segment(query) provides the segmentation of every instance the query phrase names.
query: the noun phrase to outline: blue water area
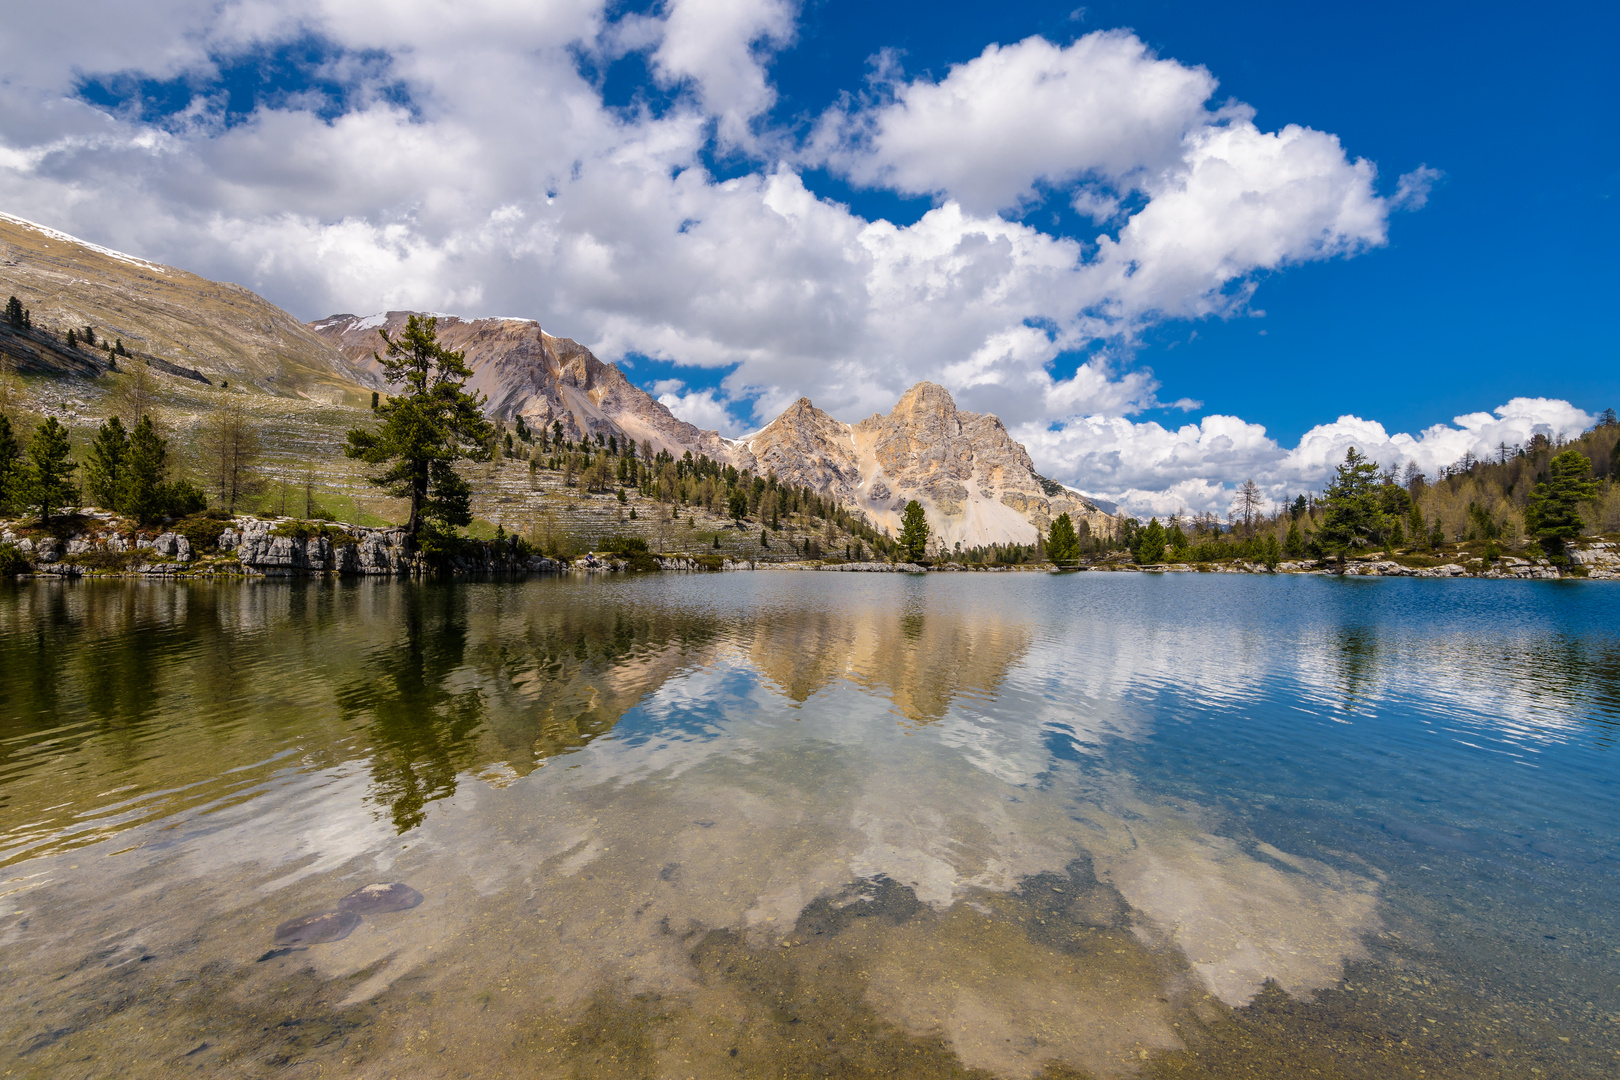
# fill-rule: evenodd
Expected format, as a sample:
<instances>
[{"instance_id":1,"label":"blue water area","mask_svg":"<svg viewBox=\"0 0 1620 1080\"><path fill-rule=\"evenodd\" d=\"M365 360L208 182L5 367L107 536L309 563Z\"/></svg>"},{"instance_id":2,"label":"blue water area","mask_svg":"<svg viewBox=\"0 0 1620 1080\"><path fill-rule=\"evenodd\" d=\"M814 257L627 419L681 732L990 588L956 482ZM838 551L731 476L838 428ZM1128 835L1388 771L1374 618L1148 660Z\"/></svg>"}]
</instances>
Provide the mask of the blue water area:
<instances>
[{"instance_id":1,"label":"blue water area","mask_svg":"<svg viewBox=\"0 0 1620 1080\"><path fill-rule=\"evenodd\" d=\"M482 1075L1203 1076L1611 1076L1620 1060L1620 848L1615 737L1620 723L1620 591L1608 583L1386 580L1179 574L861 575L763 572L490 582L30 583L0 592L0 1058L17 1075L52 1075L80 1060L132 1077L204 1069L446 1073L441 1054ZM360 887L400 883L411 908L318 918Z\"/></svg>"}]
</instances>

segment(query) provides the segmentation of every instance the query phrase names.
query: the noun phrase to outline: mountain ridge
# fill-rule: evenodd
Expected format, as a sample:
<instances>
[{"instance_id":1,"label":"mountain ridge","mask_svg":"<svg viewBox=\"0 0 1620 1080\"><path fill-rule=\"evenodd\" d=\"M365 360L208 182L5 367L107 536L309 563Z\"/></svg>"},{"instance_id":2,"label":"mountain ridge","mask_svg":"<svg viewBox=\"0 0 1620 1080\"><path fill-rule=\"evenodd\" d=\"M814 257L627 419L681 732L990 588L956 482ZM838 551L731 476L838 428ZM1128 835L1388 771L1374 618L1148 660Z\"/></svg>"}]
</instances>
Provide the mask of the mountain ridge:
<instances>
[{"instance_id":1,"label":"mountain ridge","mask_svg":"<svg viewBox=\"0 0 1620 1080\"><path fill-rule=\"evenodd\" d=\"M996 416L959 410L946 388L925 381L907 389L890 412L844 423L802 397L759 430L735 441L687 422L577 341L548 333L532 318L471 318L436 314L440 342L467 355L470 389L485 395L488 416L550 431L558 424L570 442L601 435L679 459L689 454L820 493L882 530L898 533L902 509L913 497L924 506L939 552L988 544L1031 543L1063 511L1104 535L1115 530L1115 518L1084 496L1038 475L1028 454ZM13 215L0 214L0 293L15 292L33 313L36 330L13 330L2 344L21 370L92 379L107 371L99 349L68 349L56 338L68 329L94 325L99 337L121 340L136 363L219 386L355 406L388 385L374 354L382 343L377 330L400 331L414 312L397 310L366 316L343 313L305 324L246 288L93 244Z\"/></svg>"},{"instance_id":2,"label":"mountain ridge","mask_svg":"<svg viewBox=\"0 0 1620 1080\"><path fill-rule=\"evenodd\" d=\"M0 213L0 295L17 294L32 312L36 327L95 328L98 336L122 341L127 349L151 355L183 369L193 369L215 381L251 385L278 396L352 400L381 384L361 374L301 321L243 286L210 280L185 271L84 241L27 219Z\"/></svg>"},{"instance_id":3,"label":"mountain ridge","mask_svg":"<svg viewBox=\"0 0 1620 1080\"><path fill-rule=\"evenodd\" d=\"M921 381L903 394L890 414L876 414L854 423L841 422L801 397L763 428L733 441L684 421L579 342L547 333L534 320L510 318L463 319L453 315L436 315L440 343L464 353L472 374L468 388L485 394L489 416L547 430L558 423L569 442L597 434L625 438L680 459L687 452L760 475L774 473L782 482L830 495L842 506L863 513L876 528L898 533L902 509L912 497L920 501L941 550L995 543L1033 543L1061 512L1103 534L1113 533L1116 519L1089 499L1038 474L1026 450L994 415L960 411L944 386ZM374 353L381 343L377 330L398 333L416 311L391 311L364 317L345 313L308 324L359 369L382 377Z\"/></svg>"}]
</instances>

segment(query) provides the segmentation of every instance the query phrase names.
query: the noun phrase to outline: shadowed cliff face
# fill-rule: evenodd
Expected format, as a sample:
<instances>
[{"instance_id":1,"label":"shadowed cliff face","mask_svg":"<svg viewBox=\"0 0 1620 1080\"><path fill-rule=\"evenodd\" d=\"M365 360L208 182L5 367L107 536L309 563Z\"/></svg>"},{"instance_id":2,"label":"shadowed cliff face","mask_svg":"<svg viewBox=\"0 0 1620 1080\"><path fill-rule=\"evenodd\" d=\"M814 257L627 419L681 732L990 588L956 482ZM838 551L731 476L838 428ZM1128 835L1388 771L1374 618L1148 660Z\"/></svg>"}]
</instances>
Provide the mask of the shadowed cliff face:
<instances>
[{"instance_id":1,"label":"shadowed cliff face","mask_svg":"<svg viewBox=\"0 0 1620 1080\"><path fill-rule=\"evenodd\" d=\"M31 310L34 326L64 334L68 328L94 327L98 339L121 340L127 349L200 371L216 383L251 384L270 393L341 401L381 383L355 371L330 344L298 320L242 286L211 281L193 274L92 245L31 222L0 214L0 298L14 294Z\"/></svg>"}]
</instances>

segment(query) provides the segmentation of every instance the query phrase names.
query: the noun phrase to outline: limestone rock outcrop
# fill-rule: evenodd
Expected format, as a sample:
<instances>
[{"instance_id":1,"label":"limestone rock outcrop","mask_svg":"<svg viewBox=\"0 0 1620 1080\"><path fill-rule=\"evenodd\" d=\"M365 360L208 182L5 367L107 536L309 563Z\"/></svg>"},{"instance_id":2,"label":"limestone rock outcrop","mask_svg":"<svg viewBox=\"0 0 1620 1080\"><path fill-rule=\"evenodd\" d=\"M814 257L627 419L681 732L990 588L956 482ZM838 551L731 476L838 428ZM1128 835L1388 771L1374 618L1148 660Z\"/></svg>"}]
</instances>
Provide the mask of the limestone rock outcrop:
<instances>
[{"instance_id":1,"label":"limestone rock outcrop","mask_svg":"<svg viewBox=\"0 0 1620 1080\"><path fill-rule=\"evenodd\" d=\"M914 498L922 505L936 539L944 550L990 543L1031 542L1062 512L1100 534L1112 533L1115 519L1079 494L1039 476L1025 448L1011 437L997 416L959 411L948 390L924 381L910 388L888 415L877 414L854 424L841 423L802 398L758 433L739 441L763 470L772 470L784 481L830 492L842 505L863 511L875 526L898 532L904 505Z\"/></svg>"}]
</instances>

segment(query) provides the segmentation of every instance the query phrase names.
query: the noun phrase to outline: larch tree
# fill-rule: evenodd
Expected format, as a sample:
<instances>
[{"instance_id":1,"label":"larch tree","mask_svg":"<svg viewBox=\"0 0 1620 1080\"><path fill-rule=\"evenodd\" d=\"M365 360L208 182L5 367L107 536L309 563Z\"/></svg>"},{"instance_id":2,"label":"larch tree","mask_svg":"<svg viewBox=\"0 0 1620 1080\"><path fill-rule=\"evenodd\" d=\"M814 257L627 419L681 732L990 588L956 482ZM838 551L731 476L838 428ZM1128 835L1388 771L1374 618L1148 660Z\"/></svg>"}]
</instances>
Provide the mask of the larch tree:
<instances>
[{"instance_id":1,"label":"larch tree","mask_svg":"<svg viewBox=\"0 0 1620 1080\"><path fill-rule=\"evenodd\" d=\"M367 479L394 496L409 499L410 514L406 527L406 543L417 548L422 532L467 525L471 522L471 491L454 467L457 460L488 461L492 426L482 417L483 397L463 389L471 374L462 352L446 350L436 339L436 318L411 315L405 329L395 338L378 329L386 347L383 354L374 354L389 382L403 388L378 407L376 414L381 423L376 429L358 428L349 431L344 454L383 469Z\"/></svg>"},{"instance_id":2,"label":"larch tree","mask_svg":"<svg viewBox=\"0 0 1620 1080\"><path fill-rule=\"evenodd\" d=\"M203 428L201 444L208 467L208 474L219 501L232 514L239 500L263 489L259 468L263 453L260 436L243 402L237 397L233 396L210 416Z\"/></svg>"},{"instance_id":3,"label":"larch tree","mask_svg":"<svg viewBox=\"0 0 1620 1080\"><path fill-rule=\"evenodd\" d=\"M156 390L156 381L148 365L143 362L135 362L124 366L125 373L117 390L116 399L119 413L126 428L133 429L149 411L155 402Z\"/></svg>"},{"instance_id":4,"label":"larch tree","mask_svg":"<svg viewBox=\"0 0 1620 1080\"><path fill-rule=\"evenodd\" d=\"M8 352L2 352L0 356L0 414L10 413L20 397L20 391L16 377L16 359Z\"/></svg>"},{"instance_id":5,"label":"larch tree","mask_svg":"<svg viewBox=\"0 0 1620 1080\"><path fill-rule=\"evenodd\" d=\"M1235 508L1243 522L1246 535L1252 534L1253 526L1263 507L1264 499L1260 489L1254 480L1250 477L1237 490Z\"/></svg>"}]
</instances>

